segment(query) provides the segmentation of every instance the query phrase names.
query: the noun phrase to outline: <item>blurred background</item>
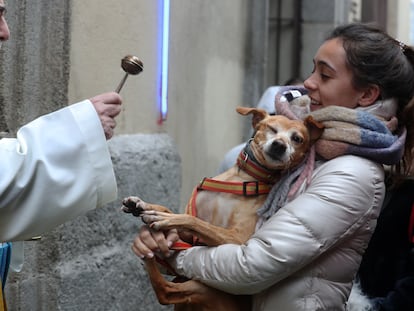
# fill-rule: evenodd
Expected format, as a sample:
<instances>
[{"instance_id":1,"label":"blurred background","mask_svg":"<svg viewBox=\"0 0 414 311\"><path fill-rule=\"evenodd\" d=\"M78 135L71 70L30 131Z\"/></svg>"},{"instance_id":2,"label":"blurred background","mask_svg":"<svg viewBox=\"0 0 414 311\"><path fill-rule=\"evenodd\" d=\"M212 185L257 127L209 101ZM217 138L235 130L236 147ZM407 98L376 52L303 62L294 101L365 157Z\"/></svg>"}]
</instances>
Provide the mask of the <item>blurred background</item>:
<instances>
[{"instance_id":1,"label":"blurred background","mask_svg":"<svg viewBox=\"0 0 414 311\"><path fill-rule=\"evenodd\" d=\"M237 114L236 106L256 106L263 92L270 86L285 84L291 78L306 79L312 68L313 56L329 31L337 25L356 21L377 23L396 38L409 45L414 44L414 0L119 0L115 1L101 0L5 0L11 36L0 51L0 137L13 136L18 127L40 115L103 92L115 90L124 74L120 63L125 55L136 55L144 62L144 70L139 76L129 76L121 92L124 100L115 136L109 143L119 187L119 199L107 208L91 212L44 235L41 241L25 243L26 263L21 273L11 273L6 290L10 310L170 310L171 306L162 309L157 302L140 261L131 253L130 246L139 221L119 213L120 201L126 195L138 195L149 201L167 205L176 210L184 208L193 188L202 178L216 175L220 163L228 150L247 139L250 132L250 119Z\"/></svg>"}]
</instances>

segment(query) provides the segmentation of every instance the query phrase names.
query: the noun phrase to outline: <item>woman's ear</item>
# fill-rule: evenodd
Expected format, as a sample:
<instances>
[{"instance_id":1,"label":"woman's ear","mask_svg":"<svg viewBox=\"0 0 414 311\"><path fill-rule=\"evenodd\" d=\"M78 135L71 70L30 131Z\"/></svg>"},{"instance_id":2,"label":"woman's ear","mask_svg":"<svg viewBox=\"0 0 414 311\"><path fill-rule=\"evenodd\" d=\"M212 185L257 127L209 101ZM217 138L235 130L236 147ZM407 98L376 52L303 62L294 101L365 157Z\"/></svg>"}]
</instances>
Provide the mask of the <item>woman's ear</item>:
<instances>
[{"instance_id":1,"label":"woman's ear","mask_svg":"<svg viewBox=\"0 0 414 311\"><path fill-rule=\"evenodd\" d=\"M372 104L379 98L380 94L380 89L378 85L372 84L373 85L368 86L363 92L358 102L359 105L364 107Z\"/></svg>"}]
</instances>

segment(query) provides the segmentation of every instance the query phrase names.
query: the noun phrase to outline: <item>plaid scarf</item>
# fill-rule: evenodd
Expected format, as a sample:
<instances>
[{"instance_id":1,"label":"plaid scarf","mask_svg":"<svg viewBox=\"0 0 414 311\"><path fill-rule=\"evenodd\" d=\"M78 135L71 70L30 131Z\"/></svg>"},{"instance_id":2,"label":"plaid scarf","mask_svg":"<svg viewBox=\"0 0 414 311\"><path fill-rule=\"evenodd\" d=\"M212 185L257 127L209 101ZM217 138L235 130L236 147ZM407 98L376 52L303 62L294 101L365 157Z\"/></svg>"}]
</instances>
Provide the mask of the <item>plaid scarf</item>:
<instances>
[{"instance_id":1,"label":"plaid scarf","mask_svg":"<svg viewBox=\"0 0 414 311\"><path fill-rule=\"evenodd\" d=\"M402 159L406 134L406 130L402 129L399 134L395 134L398 128L398 120L391 113L386 105L393 105L389 103L379 102L373 104L374 109L358 108L354 109L337 106L330 106L311 112L309 110L309 106L310 100L305 89L296 87L293 89L288 88L281 95L277 95L275 104L276 110L279 114L283 114L291 118L302 119L309 114L317 121L322 123L325 127L322 137L316 143L316 153L323 158L329 160L341 155L349 154L361 156L386 165L393 165L398 163ZM286 100L280 100L284 96Z\"/></svg>"},{"instance_id":2,"label":"plaid scarf","mask_svg":"<svg viewBox=\"0 0 414 311\"><path fill-rule=\"evenodd\" d=\"M275 104L277 113L284 115L291 119L302 119L308 115L312 116L315 120L322 123L325 127L323 134L311 150L311 155L304 164L286 176L273 187L264 205L257 211L263 222L268 219L280 208L295 195L305 180L309 184L314 165L314 151L318 157L328 160L343 155L356 155L370 159L381 164L390 165L396 164L402 159L406 134L406 129L401 129L399 134L394 134L398 128L398 120L388 110L388 106L394 104L390 102L386 103L380 102L374 103L371 109L358 108L352 109L339 106L330 106L311 112L309 109L310 99L307 95L307 89L289 86L284 88L276 95Z\"/></svg>"}]
</instances>

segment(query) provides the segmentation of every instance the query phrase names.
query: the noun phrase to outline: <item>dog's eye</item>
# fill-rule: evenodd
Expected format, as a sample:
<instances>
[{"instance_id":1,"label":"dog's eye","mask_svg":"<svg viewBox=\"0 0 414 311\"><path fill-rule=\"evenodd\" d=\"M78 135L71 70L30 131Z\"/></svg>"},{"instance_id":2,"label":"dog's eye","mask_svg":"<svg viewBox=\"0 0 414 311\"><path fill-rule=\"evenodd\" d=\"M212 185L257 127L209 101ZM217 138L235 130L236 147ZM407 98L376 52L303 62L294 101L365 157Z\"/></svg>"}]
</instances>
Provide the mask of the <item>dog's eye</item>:
<instances>
[{"instance_id":1,"label":"dog's eye","mask_svg":"<svg viewBox=\"0 0 414 311\"><path fill-rule=\"evenodd\" d=\"M276 127L268 126L269 129L275 134L277 134L278 133L278 129Z\"/></svg>"},{"instance_id":2,"label":"dog's eye","mask_svg":"<svg viewBox=\"0 0 414 311\"><path fill-rule=\"evenodd\" d=\"M292 141L298 144L304 143L303 142L303 138L300 136L296 134L293 134L291 138Z\"/></svg>"}]
</instances>

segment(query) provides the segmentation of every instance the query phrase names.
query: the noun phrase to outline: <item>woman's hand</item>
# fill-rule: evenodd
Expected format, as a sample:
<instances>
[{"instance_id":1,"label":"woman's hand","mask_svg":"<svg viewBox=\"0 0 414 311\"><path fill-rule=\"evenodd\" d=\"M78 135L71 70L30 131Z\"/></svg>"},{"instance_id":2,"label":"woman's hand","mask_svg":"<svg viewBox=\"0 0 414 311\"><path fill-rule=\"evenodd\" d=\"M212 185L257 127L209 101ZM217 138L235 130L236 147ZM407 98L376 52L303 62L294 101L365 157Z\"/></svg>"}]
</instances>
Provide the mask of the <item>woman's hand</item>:
<instances>
[{"instance_id":1,"label":"woman's hand","mask_svg":"<svg viewBox=\"0 0 414 311\"><path fill-rule=\"evenodd\" d=\"M179 239L179 237L176 229L172 229L166 232L160 231L156 231L150 228L146 225L143 225L140 229L138 234L135 238L132 245L132 249L135 254L142 259L147 258L153 258L155 252L160 252L163 256L168 257L172 254L170 249L171 245Z\"/></svg>"}]
</instances>

